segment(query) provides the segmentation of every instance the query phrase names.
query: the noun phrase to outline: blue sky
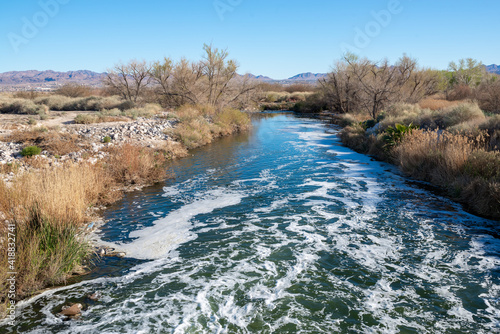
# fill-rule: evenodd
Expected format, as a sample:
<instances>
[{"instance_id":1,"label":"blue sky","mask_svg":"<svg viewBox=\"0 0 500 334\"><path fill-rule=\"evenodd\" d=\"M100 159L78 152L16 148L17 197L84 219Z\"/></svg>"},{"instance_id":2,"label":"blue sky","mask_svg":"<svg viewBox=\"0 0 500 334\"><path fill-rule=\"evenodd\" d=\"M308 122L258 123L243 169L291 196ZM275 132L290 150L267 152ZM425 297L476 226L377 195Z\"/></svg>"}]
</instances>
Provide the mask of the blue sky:
<instances>
[{"instance_id":1,"label":"blue sky","mask_svg":"<svg viewBox=\"0 0 500 334\"><path fill-rule=\"evenodd\" d=\"M480 60L485 64L500 63L500 44L497 39L500 28L500 0L479 1L377 0L327 1L265 0L186 0L182 1L156 0L133 1L129 0L22 0L17 1L3 1L0 7L0 72L35 69L63 71L85 69L102 72L117 62L133 59L157 60L167 56L177 59L183 56L193 60L201 59L203 43L211 43L218 48L227 48L232 58L238 61L241 73L249 72L281 79L303 72L327 72L346 49L374 60L386 58L394 62L404 53L418 59L421 65L444 70L450 61L470 57Z\"/></svg>"}]
</instances>

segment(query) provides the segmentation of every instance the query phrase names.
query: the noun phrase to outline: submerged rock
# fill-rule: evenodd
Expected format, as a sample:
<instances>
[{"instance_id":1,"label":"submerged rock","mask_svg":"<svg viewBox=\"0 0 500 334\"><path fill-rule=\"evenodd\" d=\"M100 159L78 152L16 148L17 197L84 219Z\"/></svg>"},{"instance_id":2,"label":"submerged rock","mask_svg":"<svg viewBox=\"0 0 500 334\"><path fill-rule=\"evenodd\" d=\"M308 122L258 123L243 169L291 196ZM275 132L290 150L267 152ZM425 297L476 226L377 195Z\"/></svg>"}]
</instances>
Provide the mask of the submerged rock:
<instances>
[{"instance_id":1,"label":"submerged rock","mask_svg":"<svg viewBox=\"0 0 500 334\"><path fill-rule=\"evenodd\" d=\"M87 297L91 300L94 301L98 301L100 298L101 297L99 292L95 292L91 294L90 293Z\"/></svg>"}]
</instances>

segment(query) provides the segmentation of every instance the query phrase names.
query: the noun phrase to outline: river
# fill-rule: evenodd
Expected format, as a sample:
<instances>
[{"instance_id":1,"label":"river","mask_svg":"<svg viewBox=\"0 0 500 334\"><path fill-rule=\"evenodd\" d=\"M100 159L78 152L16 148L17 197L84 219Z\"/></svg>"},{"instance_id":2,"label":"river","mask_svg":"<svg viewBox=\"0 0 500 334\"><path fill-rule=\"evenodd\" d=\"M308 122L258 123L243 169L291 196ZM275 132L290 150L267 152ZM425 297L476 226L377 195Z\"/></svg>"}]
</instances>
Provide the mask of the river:
<instances>
[{"instance_id":1,"label":"river","mask_svg":"<svg viewBox=\"0 0 500 334\"><path fill-rule=\"evenodd\" d=\"M67 286L51 290L19 305L15 329L1 323L0 332L55 333L488 333L500 332L500 244L498 223L466 213L461 207L403 176L391 165L379 162L342 146L337 137L338 130L314 119L297 117L291 114L272 114L254 119L254 129L249 133L223 139L193 152L192 156L177 161L171 166L176 177L162 184L132 193L105 212L106 224L97 237L127 254L126 258L105 259L99 271ZM85 307L80 320L65 321L56 313L68 302L81 302ZM101 296L99 301L91 301L85 296L97 291Z\"/></svg>"}]
</instances>

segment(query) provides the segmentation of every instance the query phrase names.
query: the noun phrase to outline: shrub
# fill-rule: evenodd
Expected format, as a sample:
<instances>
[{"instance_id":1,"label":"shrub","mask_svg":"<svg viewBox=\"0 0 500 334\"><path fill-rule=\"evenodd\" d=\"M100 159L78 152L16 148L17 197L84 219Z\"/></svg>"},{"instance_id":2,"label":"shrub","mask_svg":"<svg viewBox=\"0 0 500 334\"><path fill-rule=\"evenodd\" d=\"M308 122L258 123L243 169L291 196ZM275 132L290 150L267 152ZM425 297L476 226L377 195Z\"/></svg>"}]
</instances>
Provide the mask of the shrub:
<instances>
[{"instance_id":1,"label":"shrub","mask_svg":"<svg viewBox=\"0 0 500 334\"><path fill-rule=\"evenodd\" d=\"M497 79L493 82L485 82L481 84L478 88L476 92L476 98L481 108L482 109L488 112L496 113L500 113L500 80Z\"/></svg>"},{"instance_id":2,"label":"shrub","mask_svg":"<svg viewBox=\"0 0 500 334\"><path fill-rule=\"evenodd\" d=\"M92 93L92 88L88 86L76 84L74 83L70 83L64 85L55 91L56 94L69 97L83 97L90 96Z\"/></svg>"},{"instance_id":3,"label":"shrub","mask_svg":"<svg viewBox=\"0 0 500 334\"><path fill-rule=\"evenodd\" d=\"M8 113L21 114L36 115L41 113L45 113L49 110L44 106L38 105L31 100L21 99L0 99L0 113Z\"/></svg>"},{"instance_id":4,"label":"shrub","mask_svg":"<svg viewBox=\"0 0 500 334\"><path fill-rule=\"evenodd\" d=\"M389 150L400 142L404 137L406 135L412 132L413 130L418 129L418 127L410 123L410 125L406 126L401 124L397 124L393 127L389 127L386 129L386 133L384 137L383 137L385 144L385 149L389 149Z\"/></svg>"},{"instance_id":5,"label":"shrub","mask_svg":"<svg viewBox=\"0 0 500 334\"><path fill-rule=\"evenodd\" d=\"M464 100L470 98L472 95L472 91L470 87L468 85L462 84L463 85L459 85L452 90L448 95L447 99L450 101Z\"/></svg>"},{"instance_id":6,"label":"shrub","mask_svg":"<svg viewBox=\"0 0 500 334\"><path fill-rule=\"evenodd\" d=\"M437 123L443 127L441 128L447 128L461 123L466 122L473 120L478 120L485 121L485 115L476 103L463 103L458 105L444 109L437 117L438 117Z\"/></svg>"},{"instance_id":7,"label":"shrub","mask_svg":"<svg viewBox=\"0 0 500 334\"><path fill-rule=\"evenodd\" d=\"M21 151L21 155L25 157L30 157L35 155L39 155L41 153L42 149L36 146L29 146L22 149L24 150Z\"/></svg>"},{"instance_id":8,"label":"shrub","mask_svg":"<svg viewBox=\"0 0 500 334\"><path fill-rule=\"evenodd\" d=\"M96 123L115 122L120 122L127 121L128 119L121 116L109 116L105 114L101 113L94 113L92 114L80 114L76 116L74 120L76 124L92 124Z\"/></svg>"},{"instance_id":9,"label":"shrub","mask_svg":"<svg viewBox=\"0 0 500 334\"><path fill-rule=\"evenodd\" d=\"M107 136L105 136L102 141L104 142L102 143L107 143L111 142L111 137Z\"/></svg>"},{"instance_id":10,"label":"shrub","mask_svg":"<svg viewBox=\"0 0 500 334\"><path fill-rule=\"evenodd\" d=\"M179 125L177 125L173 131L174 136L178 138L183 145L185 145L189 149L191 149L211 143L213 139L212 129L210 125L207 120L202 117L197 117L199 118L186 119L182 121Z\"/></svg>"},{"instance_id":11,"label":"shrub","mask_svg":"<svg viewBox=\"0 0 500 334\"><path fill-rule=\"evenodd\" d=\"M140 108L135 108L129 109L123 112L122 115L125 116L135 119L138 117L150 118L151 117L158 114L162 111L162 107L160 105L156 104L146 104L144 107Z\"/></svg>"},{"instance_id":12,"label":"shrub","mask_svg":"<svg viewBox=\"0 0 500 334\"><path fill-rule=\"evenodd\" d=\"M236 109L229 108L225 108L213 117L213 121L216 125L220 126L221 131L220 135L225 135L233 133L237 131L248 129L250 125L250 118L247 114Z\"/></svg>"},{"instance_id":13,"label":"shrub","mask_svg":"<svg viewBox=\"0 0 500 334\"><path fill-rule=\"evenodd\" d=\"M343 144L354 150L358 152L364 153L368 152L370 147L370 143L365 130L360 124L355 124L350 126L345 127L340 133L340 138Z\"/></svg>"},{"instance_id":14,"label":"shrub","mask_svg":"<svg viewBox=\"0 0 500 334\"><path fill-rule=\"evenodd\" d=\"M59 95L49 95L51 96L42 97L35 99L35 103L42 105L46 105L50 110L63 111L99 111L105 109L109 109L118 108L122 110L128 109L132 106L123 100L115 96L109 97L100 97L94 96L73 98Z\"/></svg>"}]
</instances>

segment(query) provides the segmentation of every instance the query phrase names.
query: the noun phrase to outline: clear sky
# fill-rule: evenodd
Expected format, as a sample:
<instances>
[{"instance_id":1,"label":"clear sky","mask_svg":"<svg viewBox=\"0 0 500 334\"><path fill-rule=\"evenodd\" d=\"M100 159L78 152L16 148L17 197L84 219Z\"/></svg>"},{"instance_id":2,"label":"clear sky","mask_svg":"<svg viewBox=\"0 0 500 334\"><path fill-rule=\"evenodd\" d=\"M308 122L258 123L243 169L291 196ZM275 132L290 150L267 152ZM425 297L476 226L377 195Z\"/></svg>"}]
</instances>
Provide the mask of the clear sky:
<instances>
[{"instance_id":1,"label":"clear sky","mask_svg":"<svg viewBox=\"0 0 500 334\"><path fill-rule=\"evenodd\" d=\"M307 0L145 0L141 1L123 0L20 0L15 1L3 1L0 5L0 72L36 69L63 71L85 69L102 72L117 62L133 59L157 60L167 56L177 59L183 56L193 60L201 59L203 43L211 43L218 48L227 48L231 57L240 63L240 73L248 72L283 79L302 72L327 72L346 49L374 60L385 58L394 61L404 53L418 59L421 65L444 70L450 61L470 57L480 60L485 64L500 64L500 0L473 1L450 0L371 0L331 1Z\"/></svg>"}]
</instances>

